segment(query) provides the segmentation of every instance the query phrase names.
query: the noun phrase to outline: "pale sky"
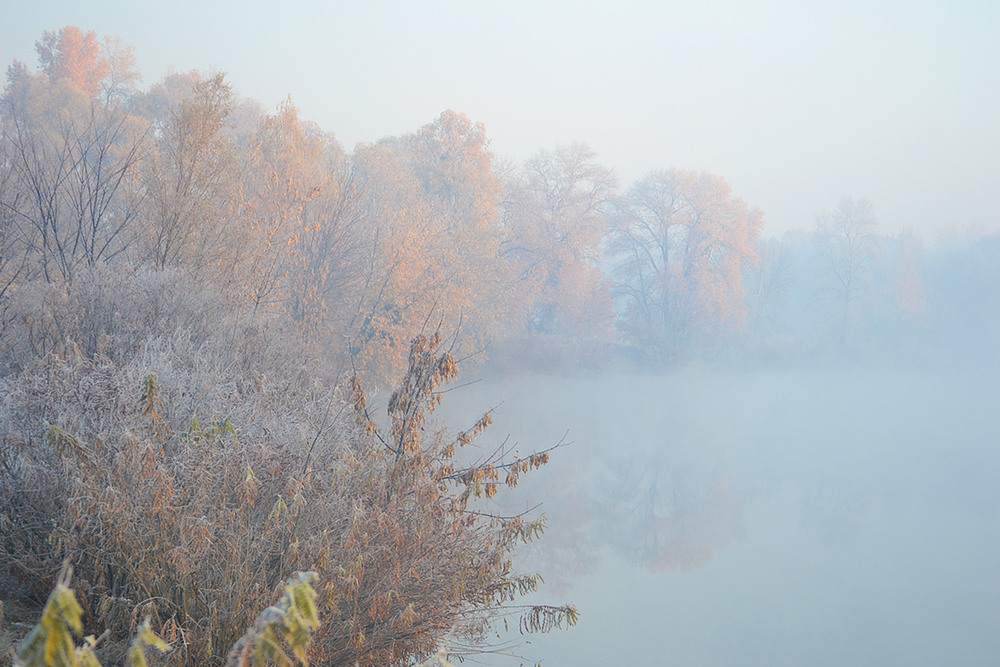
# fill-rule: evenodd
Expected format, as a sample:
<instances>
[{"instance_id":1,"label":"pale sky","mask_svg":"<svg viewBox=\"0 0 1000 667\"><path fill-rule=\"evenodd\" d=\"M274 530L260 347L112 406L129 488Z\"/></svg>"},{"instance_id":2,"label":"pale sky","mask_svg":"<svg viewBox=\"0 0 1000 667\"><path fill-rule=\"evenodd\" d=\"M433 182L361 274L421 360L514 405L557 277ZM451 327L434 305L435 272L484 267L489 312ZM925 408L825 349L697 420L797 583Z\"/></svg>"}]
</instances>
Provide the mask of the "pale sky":
<instances>
[{"instance_id":1,"label":"pale sky","mask_svg":"<svg viewBox=\"0 0 1000 667\"><path fill-rule=\"evenodd\" d=\"M970 226L1000 233L1000 3L995 0L936 2L855 1L793 2L535 1L371 2L176 0L168 4L104 0L7 1L0 28L0 63L5 67L17 58L35 67L34 43L44 31L72 25L133 44L147 86L172 70L225 71L239 95L258 99L271 111L289 94L303 116L334 132L345 146L416 130L450 107L484 123L496 154L520 160L540 149L582 140L626 184L655 168L705 169L727 178L736 194L764 211L768 234L812 226L816 215L843 196L871 198L883 232Z\"/></svg>"}]
</instances>

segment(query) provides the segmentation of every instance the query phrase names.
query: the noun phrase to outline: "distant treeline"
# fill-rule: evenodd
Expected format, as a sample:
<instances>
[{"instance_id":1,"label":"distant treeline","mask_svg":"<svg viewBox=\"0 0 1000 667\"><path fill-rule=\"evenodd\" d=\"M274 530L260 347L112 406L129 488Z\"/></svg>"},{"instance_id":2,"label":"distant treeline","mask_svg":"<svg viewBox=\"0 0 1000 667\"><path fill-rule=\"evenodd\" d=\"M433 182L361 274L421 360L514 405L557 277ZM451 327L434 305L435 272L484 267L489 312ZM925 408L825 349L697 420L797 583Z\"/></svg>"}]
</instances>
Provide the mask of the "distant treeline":
<instances>
[{"instance_id":1,"label":"distant treeline","mask_svg":"<svg viewBox=\"0 0 1000 667\"><path fill-rule=\"evenodd\" d=\"M761 240L764 214L733 195L727 181L712 174L674 169L653 172L625 189L583 144L541 151L520 165L495 160L483 126L452 110L412 133L345 150L331 132L301 119L290 100L271 114L236 94L222 74L177 73L142 90L131 47L68 27L38 42L39 71L16 61L8 70L0 120L0 287L5 327L18 287L32 283L69 284L85 266L122 265L137 271L173 269L219 286L248 317L287 316L301 335L331 354L346 354L375 377L401 369L411 333L430 320L461 331L466 351L541 347L566 360L622 347L645 361L668 361L726 350L767 357L884 349L948 342L957 324L976 331L976 344L996 341L1000 236L954 236L931 251L913 236L880 237L871 203L846 199L816 219L814 233L787 236L782 243Z\"/></svg>"}]
</instances>

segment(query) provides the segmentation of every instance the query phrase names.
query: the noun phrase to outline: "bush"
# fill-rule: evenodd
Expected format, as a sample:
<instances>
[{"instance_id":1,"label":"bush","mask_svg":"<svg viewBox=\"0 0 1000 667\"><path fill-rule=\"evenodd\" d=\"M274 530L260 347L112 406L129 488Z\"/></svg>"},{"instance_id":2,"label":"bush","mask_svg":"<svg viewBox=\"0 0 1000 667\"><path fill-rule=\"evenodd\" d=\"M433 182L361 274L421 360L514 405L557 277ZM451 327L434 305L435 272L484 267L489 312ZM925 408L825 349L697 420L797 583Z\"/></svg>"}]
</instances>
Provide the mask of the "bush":
<instances>
[{"instance_id":1,"label":"bush","mask_svg":"<svg viewBox=\"0 0 1000 667\"><path fill-rule=\"evenodd\" d=\"M464 434L427 436L426 416L439 401L438 385L455 377L455 363L437 335L415 338L407 372L390 402L385 432L371 421L360 384L323 383L302 367L309 362L289 337L277 344L266 324L233 326L234 316L222 308L213 318L212 295L192 290L178 302L178 283L150 274L118 283L112 315L99 315L103 298L65 330L92 343L42 327L46 348L19 357L21 366L0 379L0 585L0 596L39 610L67 558L74 565L84 627L93 634L109 633L97 656L107 662L120 662L140 618L149 617L153 629L176 647L166 659L172 664L220 665L257 608L275 597L293 570L311 569L320 575L317 603L326 622L316 635L312 657L327 664L402 665L431 653L443 639L482 642L490 624L517 595L535 589L539 578L514 574L509 556L517 543L538 534L541 525L471 510L469 505L545 462L546 454L505 461L502 451L473 468L457 468L453 456L490 422L488 416ZM539 631L576 620L573 608L528 608L525 627ZM59 299L72 314L85 295L103 290L100 274L90 284L80 277ZM107 337L117 342L106 349L98 343Z\"/></svg>"}]
</instances>

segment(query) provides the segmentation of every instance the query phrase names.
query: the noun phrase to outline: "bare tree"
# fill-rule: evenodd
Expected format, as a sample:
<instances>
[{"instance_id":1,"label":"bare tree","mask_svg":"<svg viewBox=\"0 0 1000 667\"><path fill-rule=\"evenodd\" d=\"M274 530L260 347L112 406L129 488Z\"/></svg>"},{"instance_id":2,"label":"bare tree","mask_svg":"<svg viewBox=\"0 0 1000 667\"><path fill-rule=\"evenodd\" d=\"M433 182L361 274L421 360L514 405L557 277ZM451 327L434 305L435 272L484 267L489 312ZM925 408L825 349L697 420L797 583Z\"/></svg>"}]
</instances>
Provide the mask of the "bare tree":
<instances>
[{"instance_id":1,"label":"bare tree","mask_svg":"<svg viewBox=\"0 0 1000 667\"><path fill-rule=\"evenodd\" d=\"M878 240L875 230L876 222L872 203L866 199L855 200L845 196L831 213L823 212L817 219L817 235L823 251L830 283L825 291L836 303L838 346L844 347L849 340L850 332L856 323L856 318L870 280L870 271L878 253Z\"/></svg>"},{"instance_id":2,"label":"bare tree","mask_svg":"<svg viewBox=\"0 0 1000 667\"><path fill-rule=\"evenodd\" d=\"M127 249L130 242L128 231L136 219L138 198L130 178L139 159L145 135L144 123L125 112L120 104L106 105L88 97L65 78L52 83L47 76L22 73L5 90L0 128L0 152L3 156L7 194L0 203L12 234L23 249L29 262L48 280L71 280L76 266L108 262Z\"/></svg>"}]
</instances>

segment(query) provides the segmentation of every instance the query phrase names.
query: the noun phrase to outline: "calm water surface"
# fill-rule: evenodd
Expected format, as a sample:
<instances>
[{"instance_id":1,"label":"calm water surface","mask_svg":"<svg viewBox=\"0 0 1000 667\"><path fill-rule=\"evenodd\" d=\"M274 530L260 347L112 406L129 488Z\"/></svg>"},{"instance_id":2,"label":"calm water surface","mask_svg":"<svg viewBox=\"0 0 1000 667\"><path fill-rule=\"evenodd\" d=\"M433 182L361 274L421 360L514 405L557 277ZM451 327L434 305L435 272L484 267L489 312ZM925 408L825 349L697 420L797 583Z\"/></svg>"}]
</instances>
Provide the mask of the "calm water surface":
<instances>
[{"instance_id":1,"label":"calm water surface","mask_svg":"<svg viewBox=\"0 0 1000 667\"><path fill-rule=\"evenodd\" d=\"M568 429L571 442L499 509L519 509L539 499L551 523L545 539L522 558L525 568L540 569L551 584L536 600L575 603L582 615L575 629L533 638L517 652L526 660L489 658L483 664L607 665L997 665L1000 655L1000 385L991 372L955 373L792 371L731 374L690 370L662 376L618 376L579 378L527 377L484 381L448 395L444 417L457 426L477 412L503 401L494 426L481 443L488 448L509 432L523 452L557 442Z\"/></svg>"}]
</instances>

